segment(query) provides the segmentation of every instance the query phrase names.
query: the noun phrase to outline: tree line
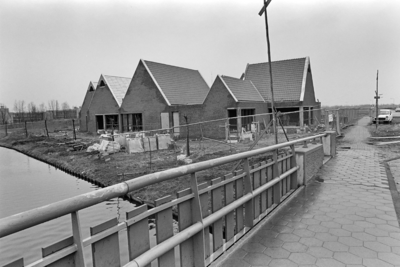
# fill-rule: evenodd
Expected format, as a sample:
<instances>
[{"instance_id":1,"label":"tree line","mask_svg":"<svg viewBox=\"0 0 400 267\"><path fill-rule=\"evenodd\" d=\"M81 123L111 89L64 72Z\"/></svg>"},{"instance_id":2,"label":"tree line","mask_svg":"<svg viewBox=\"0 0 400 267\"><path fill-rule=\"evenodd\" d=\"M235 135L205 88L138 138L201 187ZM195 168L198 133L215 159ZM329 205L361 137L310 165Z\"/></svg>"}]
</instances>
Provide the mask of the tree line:
<instances>
[{"instance_id":1,"label":"tree line","mask_svg":"<svg viewBox=\"0 0 400 267\"><path fill-rule=\"evenodd\" d=\"M40 117L44 117L44 112L51 112L54 118L59 117L61 111L64 115L66 111L79 109L75 105L71 108L69 104L66 102L61 103L57 100L54 99L47 102L47 105L44 103L37 105L33 102L26 103L24 100L15 100L12 110L8 108L3 104L0 103L0 123L3 124L8 123L10 115L9 113L13 111L14 113L14 118L18 118L17 121L24 121L26 120L31 121L40 120L39 116Z\"/></svg>"}]
</instances>

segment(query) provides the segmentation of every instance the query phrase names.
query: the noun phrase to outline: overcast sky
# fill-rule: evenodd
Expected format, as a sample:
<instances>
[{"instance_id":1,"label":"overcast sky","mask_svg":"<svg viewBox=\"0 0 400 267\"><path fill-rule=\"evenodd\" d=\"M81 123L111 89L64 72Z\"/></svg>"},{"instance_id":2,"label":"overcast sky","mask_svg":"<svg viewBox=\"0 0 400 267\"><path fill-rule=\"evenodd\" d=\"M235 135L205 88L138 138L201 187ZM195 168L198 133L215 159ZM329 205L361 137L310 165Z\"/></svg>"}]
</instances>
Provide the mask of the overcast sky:
<instances>
[{"instance_id":1,"label":"overcast sky","mask_svg":"<svg viewBox=\"0 0 400 267\"><path fill-rule=\"evenodd\" d=\"M263 0L206 0L197 1L187 0L126 0L122 1L114 0L0 0L0 102L12 109L15 100L45 104L52 99L78 106L82 105L89 81L98 81L101 74L132 77L140 59L152 61L199 70L210 86L218 74L239 77L244 71L247 63L267 62L267 54L264 19L258 16ZM273 0L268 8L272 61L310 56L316 98L326 105L372 104L376 83L376 73L379 68L379 92L383 94L382 103L400 103L400 0Z\"/></svg>"}]
</instances>

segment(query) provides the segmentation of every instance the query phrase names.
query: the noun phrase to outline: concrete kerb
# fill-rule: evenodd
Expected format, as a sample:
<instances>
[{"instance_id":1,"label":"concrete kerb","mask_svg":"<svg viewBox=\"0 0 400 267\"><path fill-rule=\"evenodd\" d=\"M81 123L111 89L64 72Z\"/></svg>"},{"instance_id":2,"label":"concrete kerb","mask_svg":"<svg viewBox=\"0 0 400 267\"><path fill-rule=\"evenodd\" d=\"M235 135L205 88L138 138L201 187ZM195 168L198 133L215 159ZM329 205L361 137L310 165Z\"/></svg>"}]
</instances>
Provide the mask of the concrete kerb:
<instances>
[{"instance_id":1,"label":"concrete kerb","mask_svg":"<svg viewBox=\"0 0 400 267\"><path fill-rule=\"evenodd\" d=\"M396 214L399 225L400 227L400 196L398 191L389 165L388 162L395 160L400 159L400 156L391 159L385 160L382 162L385 168L386 174L388 180L389 188L392 198L392 199Z\"/></svg>"},{"instance_id":2,"label":"concrete kerb","mask_svg":"<svg viewBox=\"0 0 400 267\"><path fill-rule=\"evenodd\" d=\"M214 267L217 267L227 259L241 247L246 240L254 236L260 228L270 221L273 216L283 208L287 206L305 187L306 186L302 185L295 190L288 196L278 205L273 208L271 212L270 212L262 219L252 228L224 253L220 256L213 262L208 266Z\"/></svg>"}]
</instances>

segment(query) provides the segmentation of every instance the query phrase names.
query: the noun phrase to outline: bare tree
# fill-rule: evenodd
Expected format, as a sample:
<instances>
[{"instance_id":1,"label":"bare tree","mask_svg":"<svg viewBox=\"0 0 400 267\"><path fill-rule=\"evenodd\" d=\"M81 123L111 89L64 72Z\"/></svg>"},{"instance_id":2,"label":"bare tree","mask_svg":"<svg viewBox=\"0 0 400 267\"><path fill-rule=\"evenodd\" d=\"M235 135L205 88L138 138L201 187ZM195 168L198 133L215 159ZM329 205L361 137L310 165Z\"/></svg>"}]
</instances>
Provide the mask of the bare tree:
<instances>
[{"instance_id":1,"label":"bare tree","mask_svg":"<svg viewBox=\"0 0 400 267\"><path fill-rule=\"evenodd\" d=\"M25 121L25 115L24 117L25 108L25 101L23 100L15 100L13 109L17 116L15 117L14 118L14 122L21 122Z\"/></svg>"},{"instance_id":2,"label":"bare tree","mask_svg":"<svg viewBox=\"0 0 400 267\"><path fill-rule=\"evenodd\" d=\"M14 104L14 108L13 108L16 113L20 113L20 114L25 112L25 101L23 100L18 100L20 101L15 100Z\"/></svg>"},{"instance_id":3,"label":"bare tree","mask_svg":"<svg viewBox=\"0 0 400 267\"><path fill-rule=\"evenodd\" d=\"M58 103L57 101L53 99L53 100L48 101L48 110L52 112L53 114L53 118L56 118L56 110ZM57 102L57 106L56 104Z\"/></svg>"},{"instance_id":4,"label":"bare tree","mask_svg":"<svg viewBox=\"0 0 400 267\"><path fill-rule=\"evenodd\" d=\"M69 104L67 102L63 102L62 105L62 110L65 110L63 111L68 110L70 109L70 108Z\"/></svg>"},{"instance_id":5,"label":"bare tree","mask_svg":"<svg viewBox=\"0 0 400 267\"><path fill-rule=\"evenodd\" d=\"M45 104L43 103L41 103L38 108L39 112L45 112L46 110Z\"/></svg>"},{"instance_id":6,"label":"bare tree","mask_svg":"<svg viewBox=\"0 0 400 267\"><path fill-rule=\"evenodd\" d=\"M31 102L29 103L28 103L27 107L28 111L31 121L38 120L36 119L37 111L38 111L36 106L35 103Z\"/></svg>"},{"instance_id":7,"label":"bare tree","mask_svg":"<svg viewBox=\"0 0 400 267\"><path fill-rule=\"evenodd\" d=\"M64 118L66 118L66 113L70 108L68 103L67 102L63 102L61 105L61 107L63 111Z\"/></svg>"}]
</instances>

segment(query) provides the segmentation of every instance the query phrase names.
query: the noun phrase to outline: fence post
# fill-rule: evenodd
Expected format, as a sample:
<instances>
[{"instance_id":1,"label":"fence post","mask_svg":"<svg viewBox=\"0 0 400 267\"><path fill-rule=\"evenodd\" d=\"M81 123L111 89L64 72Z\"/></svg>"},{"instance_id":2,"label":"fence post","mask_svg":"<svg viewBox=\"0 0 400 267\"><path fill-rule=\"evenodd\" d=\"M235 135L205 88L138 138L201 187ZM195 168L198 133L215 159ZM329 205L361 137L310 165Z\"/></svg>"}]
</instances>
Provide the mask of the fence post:
<instances>
[{"instance_id":1,"label":"fence post","mask_svg":"<svg viewBox=\"0 0 400 267\"><path fill-rule=\"evenodd\" d=\"M189 132L188 119L187 115L184 115L185 120L187 127L186 132L187 130L186 146L187 151L187 155L185 156L189 157L190 155L189 137Z\"/></svg>"},{"instance_id":2,"label":"fence post","mask_svg":"<svg viewBox=\"0 0 400 267\"><path fill-rule=\"evenodd\" d=\"M72 119L73 131L74 140L76 140L76 135L75 128L74 119Z\"/></svg>"},{"instance_id":3,"label":"fence post","mask_svg":"<svg viewBox=\"0 0 400 267\"><path fill-rule=\"evenodd\" d=\"M49 138L49 135L47 125L47 121L45 118L45 127L47 138Z\"/></svg>"},{"instance_id":4,"label":"fence post","mask_svg":"<svg viewBox=\"0 0 400 267\"><path fill-rule=\"evenodd\" d=\"M71 214L72 228L74 242L77 246L77 250L75 258L75 266L82 266L82 267L86 266L85 262L82 238L80 227L80 224L78 212L72 212Z\"/></svg>"},{"instance_id":5,"label":"fence post","mask_svg":"<svg viewBox=\"0 0 400 267\"><path fill-rule=\"evenodd\" d=\"M248 227L252 227L254 224L254 200L252 197L252 199L245 203L245 226ZM246 174L244 178L244 195L254 192L253 191L252 187L249 161L247 157L244 161L244 170Z\"/></svg>"},{"instance_id":6,"label":"fence post","mask_svg":"<svg viewBox=\"0 0 400 267\"><path fill-rule=\"evenodd\" d=\"M25 126L25 130L26 136L27 138L28 136L27 123L28 122L24 121Z\"/></svg>"}]
</instances>

